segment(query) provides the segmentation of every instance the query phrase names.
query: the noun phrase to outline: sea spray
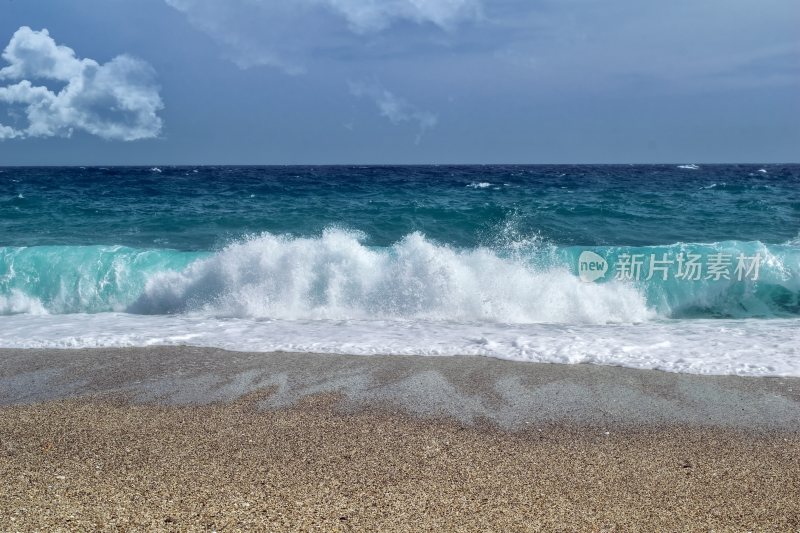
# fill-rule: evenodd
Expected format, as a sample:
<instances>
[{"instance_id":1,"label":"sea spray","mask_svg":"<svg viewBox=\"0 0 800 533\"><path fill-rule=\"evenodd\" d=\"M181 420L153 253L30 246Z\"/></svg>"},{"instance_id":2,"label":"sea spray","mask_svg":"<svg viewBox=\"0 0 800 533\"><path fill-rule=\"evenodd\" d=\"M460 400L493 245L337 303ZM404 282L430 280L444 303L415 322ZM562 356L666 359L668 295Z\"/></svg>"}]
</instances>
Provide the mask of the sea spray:
<instances>
[{"instance_id":1,"label":"sea spray","mask_svg":"<svg viewBox=\"0 0 800 533\"><path fill-rule=\"evenodd\" d=\"M633 322L647 320L652 314L635 288L619 284L593 286L580 283L565 267L539 270L521 261L501 257L487 248L460 250L433 243L417 232L388 248L371 248L364 245L359 234L336 229L325 231L320 238L294 238L266 234L231 245L213 256L197 261L181 272L164 272L153 275L148 281L141 296L129 308L130 312L154 314L199 311L218 316L273 318L349 319L366 318L417 319L522 323L553 322L583 323Z\"/></svg>"}]
</instances>

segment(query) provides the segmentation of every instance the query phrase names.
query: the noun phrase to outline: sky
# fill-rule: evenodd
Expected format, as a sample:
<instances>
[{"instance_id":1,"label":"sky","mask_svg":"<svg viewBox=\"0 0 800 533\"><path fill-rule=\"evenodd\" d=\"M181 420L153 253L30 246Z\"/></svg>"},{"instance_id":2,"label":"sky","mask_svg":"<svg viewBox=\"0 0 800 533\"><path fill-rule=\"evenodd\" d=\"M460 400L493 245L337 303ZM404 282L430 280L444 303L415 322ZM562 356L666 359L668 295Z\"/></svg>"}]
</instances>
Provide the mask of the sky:
<instances>
[{"instance_id":1,"label":"sky","mask_svg":"<svg viewBox=\"0 0 800 533\"><path fill-rule=\"evenodd\" d=\"M608 0L48 0L0 0L0 165L312 164L519 163L621 163L800 162L800 4L795 0L673 0L669 2Z\"/></svg>"}]
</instances>

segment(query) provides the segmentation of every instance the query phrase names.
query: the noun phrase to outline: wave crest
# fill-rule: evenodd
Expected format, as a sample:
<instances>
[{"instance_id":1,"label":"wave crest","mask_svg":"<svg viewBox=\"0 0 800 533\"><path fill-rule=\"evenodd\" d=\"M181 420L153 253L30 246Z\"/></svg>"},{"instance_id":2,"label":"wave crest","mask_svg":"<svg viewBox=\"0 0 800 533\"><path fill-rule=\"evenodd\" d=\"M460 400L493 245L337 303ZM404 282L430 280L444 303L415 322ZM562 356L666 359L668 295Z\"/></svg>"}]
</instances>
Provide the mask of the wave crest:
<instances>
[{"instance_id":1,"label":"wave crest","mask_svg":"<svg viewBox=\"0 0 800 533\"><path fill-rule=\"evenodd\" d=\"M405 318L463 321L490 321L512 323L562 322L578 323L637 322L652 316L643 296L632 287L619 284L590 285L581 282L565 269L537 271L522 262L499 257L490 249L457 250L431 242L419 233L410 234L390 248L368 248L357 234L341 230L326 230L320 238L295 238L266 234L229 246L211 257L197 261L181 272L160 272L149 279L140 298L129 307L131 312L153 314L200 311L224 316L293 319Z\"/></svg>"}]
</instances>

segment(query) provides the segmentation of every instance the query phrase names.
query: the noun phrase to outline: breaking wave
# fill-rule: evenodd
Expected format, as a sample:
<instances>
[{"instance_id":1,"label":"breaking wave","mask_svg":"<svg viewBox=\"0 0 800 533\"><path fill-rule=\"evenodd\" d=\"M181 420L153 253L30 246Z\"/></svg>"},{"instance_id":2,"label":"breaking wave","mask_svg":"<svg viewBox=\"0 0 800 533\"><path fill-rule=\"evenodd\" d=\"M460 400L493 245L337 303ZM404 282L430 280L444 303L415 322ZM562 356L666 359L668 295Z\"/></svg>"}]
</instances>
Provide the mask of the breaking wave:
<instances>
[{"instance_id":1,"label":"breaking wave","mask_svg":"<svg viewBox=\"0 0 800 533\"><path fill-rule=\"evenodd\" d=\"M266 233L230 244L216 253L101 246L0 247L0 314L51 314L115 312L156 315L181 314L264 319L415 319L464 322L599 324L644 322L654 318L697 317L763 317L800 315L800 251L794 243L771 245L733 241L718 244L654 246L635 249L643 253L672 253L690 246L701 251L758 252L764 257L759 280L678 282L657 280L637 283L610 280L599 283L584 283L576 276L580 248L547 246L540 243L512 250L486 247L459 249L434 242L415 232L388 247L365 246L363 234L331 228L318 237L296 237ZM610 257L632 249L608 248L595 250Z\"/></svg>"}]
</instances>

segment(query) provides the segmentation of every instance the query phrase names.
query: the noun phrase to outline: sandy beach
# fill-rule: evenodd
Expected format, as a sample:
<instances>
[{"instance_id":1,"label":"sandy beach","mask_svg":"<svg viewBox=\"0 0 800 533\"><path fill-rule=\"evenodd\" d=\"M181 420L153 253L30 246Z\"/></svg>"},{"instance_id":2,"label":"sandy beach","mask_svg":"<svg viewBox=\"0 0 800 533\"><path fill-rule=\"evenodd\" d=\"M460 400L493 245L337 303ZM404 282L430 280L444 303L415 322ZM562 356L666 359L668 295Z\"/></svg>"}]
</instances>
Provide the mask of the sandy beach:
<instances>
[{"instance_id":1,"label":"sandy beach","mask_svg":"<svg viewBox=\"0 0 800 533\"><path fill-rule=\"evenodd\" d=\"M111 529L166 530L497 530L756 530L789 531L800 529L800 379L697 376L599 366L514 363L484 358L361 357L274 353L238 353L212 349L167 347L142 349L54 350L0 350L0 481L0 530Z\"/></svg>"}]
</instances>

